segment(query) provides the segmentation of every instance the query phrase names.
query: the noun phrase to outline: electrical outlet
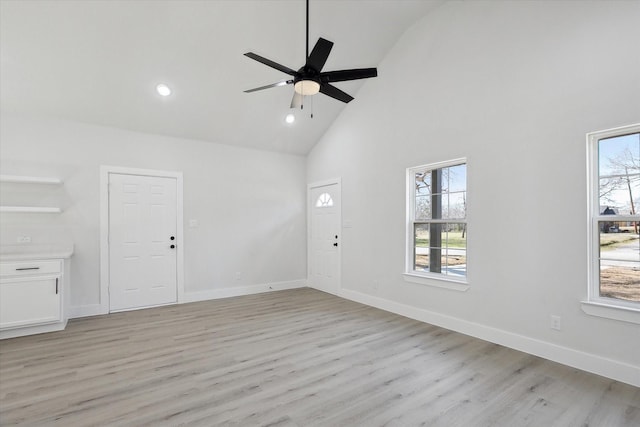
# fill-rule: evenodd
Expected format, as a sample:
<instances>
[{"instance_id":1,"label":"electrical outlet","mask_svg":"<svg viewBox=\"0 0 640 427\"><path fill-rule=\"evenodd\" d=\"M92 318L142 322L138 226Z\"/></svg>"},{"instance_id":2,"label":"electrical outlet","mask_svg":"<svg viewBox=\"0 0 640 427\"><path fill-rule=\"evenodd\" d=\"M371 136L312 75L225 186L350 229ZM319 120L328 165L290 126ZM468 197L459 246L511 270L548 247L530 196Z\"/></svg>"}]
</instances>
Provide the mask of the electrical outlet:
<instances>
[{"instance_id":1,"label":"electrical outlet","mask_svg":"<svg viewBox=\"0 0 640 427\"><path fill-rule=\"evenodd\" d=\"M31 243L31 241L32 241L30 236L18 236L16 240L18 244L19 243Z\"/></svg>"},{"instance_id":2,"label":"electrical outlet","mask_svg":"<svg viewBox=\"0 0 640 427\"><path fill-rule=\"evenodd\" d=\"M550 317L551 325L551 329L553 329L559 331L561 330L561 317L556 315L551 315Z\"/></svg>"}]
</instances>

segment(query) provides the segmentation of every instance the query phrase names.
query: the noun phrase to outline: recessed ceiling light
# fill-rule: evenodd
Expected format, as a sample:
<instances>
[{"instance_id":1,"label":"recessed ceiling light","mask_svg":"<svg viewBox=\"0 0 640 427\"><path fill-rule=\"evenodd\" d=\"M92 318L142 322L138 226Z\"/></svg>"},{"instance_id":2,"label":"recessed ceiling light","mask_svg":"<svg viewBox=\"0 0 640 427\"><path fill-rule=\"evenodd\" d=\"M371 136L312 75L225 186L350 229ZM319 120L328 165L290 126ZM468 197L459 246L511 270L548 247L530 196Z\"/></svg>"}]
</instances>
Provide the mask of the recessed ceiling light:
<instances>
[{"instance_id":1,"label":"recessed ceiling light","mask_svg":"<svg viewBox=\"0 0 640 427\"><path fill-rule=\"evenodd\" d=\"M285 122L288 124L291 124L295 122L295 115L292 113L288 113L285 118Z\"/></svg>"},{"instance_id":2,"label":"recessed ceiling light","mask_svg":"<svg viewBox=\"0 0 640 427\"><path fill-rule=\"evenodd\" d=\"M165 84L161 83L156 86L157 93L165 97L170 95L172 93L171 89Z\"/></svg>"}]
</instances>

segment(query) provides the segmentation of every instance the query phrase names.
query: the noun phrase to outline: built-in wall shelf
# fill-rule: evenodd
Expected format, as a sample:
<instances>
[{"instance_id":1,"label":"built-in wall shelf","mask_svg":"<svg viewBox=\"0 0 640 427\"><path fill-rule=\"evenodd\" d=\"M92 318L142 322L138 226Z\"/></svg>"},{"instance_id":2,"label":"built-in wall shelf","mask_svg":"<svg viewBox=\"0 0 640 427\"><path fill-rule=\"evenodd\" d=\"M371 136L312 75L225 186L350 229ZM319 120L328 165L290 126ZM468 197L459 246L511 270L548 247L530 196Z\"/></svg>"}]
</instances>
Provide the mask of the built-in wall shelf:
<instances>
[{"instance_id":1,"label":"built-in wall shelf","mask_svg":"<svg viewBox=\"0 0 640 427\"><path fill-rule=\"evenodd\" d=\"M22 176L16 175L0 175L0 182L24 184L44 184L55 185L62 184L62 180L58 178L50 177ZM0 206L0 212L7 213L61 213L61 209L57 207L25 206Z\"/></svg>"},{"instance_id":2,"label":"built-in wall shelf","mask_svg":"<svg viewBox=\"0 0 640 427\"><path fill-rule=\"evenodd\" d=\"M21 176L15 175L0 175L0 182L16 183L35 184L61 184L62 180L58 178L48 177Z\"/></svg>"},{"instance_id":3,"label":"built-in wall shelf","mask_svg":"<svg viewBox=\"0 0 640 427\"><path fill-rule=\"evenodd\" d=\"M0 212L5 212L5 213L9 212L14 213L61 213L61 209L57 207L44 207L22 206L0 206Z\"/></svg>"}]
</instances>

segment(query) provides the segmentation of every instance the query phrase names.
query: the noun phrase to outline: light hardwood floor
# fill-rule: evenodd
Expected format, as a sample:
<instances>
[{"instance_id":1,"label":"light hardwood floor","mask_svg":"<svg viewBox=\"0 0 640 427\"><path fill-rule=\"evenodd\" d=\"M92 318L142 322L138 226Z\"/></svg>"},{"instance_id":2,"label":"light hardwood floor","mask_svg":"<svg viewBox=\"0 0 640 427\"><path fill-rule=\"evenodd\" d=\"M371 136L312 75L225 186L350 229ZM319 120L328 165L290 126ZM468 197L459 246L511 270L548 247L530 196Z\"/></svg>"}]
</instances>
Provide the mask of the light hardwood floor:
<instances>
[{"instance_id":1,"label":"light hardwood floor","mask_svg":"<svg viewBox=\"0 0 640 427\"><path fill-rule=\"evenodd\" d=\"M65 331L0 341L0 424L80 426L98 425L307 426L582 426L640 426L640 389L513 350L342 299L309 288L128 312L71 321Z\"/></svg>"}]
</instances>

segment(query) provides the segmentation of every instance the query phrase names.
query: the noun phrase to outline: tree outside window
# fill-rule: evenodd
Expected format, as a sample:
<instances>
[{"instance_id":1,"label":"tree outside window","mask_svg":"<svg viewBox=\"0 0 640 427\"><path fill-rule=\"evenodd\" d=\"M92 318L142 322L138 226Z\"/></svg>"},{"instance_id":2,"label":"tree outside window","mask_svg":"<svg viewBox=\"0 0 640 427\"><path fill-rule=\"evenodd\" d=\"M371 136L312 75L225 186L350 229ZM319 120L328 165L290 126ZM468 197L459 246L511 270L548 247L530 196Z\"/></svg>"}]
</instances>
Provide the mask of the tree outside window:
<instances>
[{"instance_id":1,"label":"tree outside window","mask_svg":"<svg viewBox=\"0 0 640 427\"><path fill-rule=\"evenodd\" d=\"M640 246L638 205L640 194L640 129L623 128L620 132L607 132L590 134L590 144L593 193L591 211L592 249L591 259L592 265L590 297L594 301L640 307Z\"/></svg>"},{"instance_id":2,"label":"tree outside window","mask_svg":"<svg viewBox=\"0 0 640 427\"><path fill-rule=\"evenodd\" d=\"M450 162L415 167L408 170L409 188L409 233L408 238L412 259L408 261L408 272L427 275L444 276L450 279L465 280L467 273L467 265L466 179L466 164L464 159Z\"/></svg>"}]
</instances>

